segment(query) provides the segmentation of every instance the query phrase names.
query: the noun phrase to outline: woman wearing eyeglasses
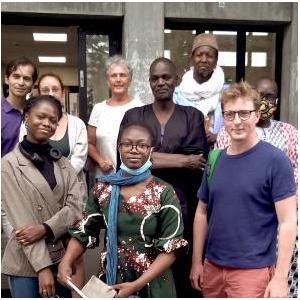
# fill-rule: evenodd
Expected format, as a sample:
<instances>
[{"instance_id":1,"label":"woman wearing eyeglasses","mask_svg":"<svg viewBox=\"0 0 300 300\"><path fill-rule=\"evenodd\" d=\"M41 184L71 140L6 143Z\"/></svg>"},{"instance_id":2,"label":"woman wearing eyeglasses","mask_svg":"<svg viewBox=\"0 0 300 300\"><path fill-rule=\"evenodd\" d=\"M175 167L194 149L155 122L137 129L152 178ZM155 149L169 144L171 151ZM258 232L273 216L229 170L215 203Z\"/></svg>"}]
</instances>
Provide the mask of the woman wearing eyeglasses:
<instances>
[{"instance_id":1,"label":"woman wearing eyeglasses","mask_svg":"<svg viewBox=\"0 0 300 300\"><path fill-rule=\"evenodd\" d=\"M50 140L50 144L61 150L62 154L70 160L71 164L79 175L83 178L83 174L82 171L86 161L87 155L87 132L86 127L83 121L79 118L66 113L63 113L62 117L59 121L57 128L54 134ZM58 99L59 101L63 102L64 96L64 87L63 83L61 79L58 75L51 73L46 73L41 76L38 81L38 91L40 95L51 95Z\"/></svg>"},{"instance_id":2,"label":"woman wearing eyeglasses","mask_svg":"<svg viewBox=\"0 0 300 300\"><path fill-rule=\"evenodd\" d=\"M171 185L151 175L151 146L152 138L151 131L144 125L140 123L132 123L124 127L119 137L118 148L122 162L120 169L117 173L100 177L100 181L95 184L93 195L88 199L82 221L78 227L70 230L72 237L63 260L60 264L58 276L61 283L66 283L67 278L72 281L72 265L76 258L84 252L86 248L92 248L99 244L99 232L101 228L107 228L106 250L100 254L100 266L99 271L100 275L105 274L101 279L118 291L117 297L127 297L131 296L144 297L177 297L172 272L170 268L176 257L176 252L187 245L187 241L183 239L183 224L179 201Z\"/></svg>"}]
</instances>

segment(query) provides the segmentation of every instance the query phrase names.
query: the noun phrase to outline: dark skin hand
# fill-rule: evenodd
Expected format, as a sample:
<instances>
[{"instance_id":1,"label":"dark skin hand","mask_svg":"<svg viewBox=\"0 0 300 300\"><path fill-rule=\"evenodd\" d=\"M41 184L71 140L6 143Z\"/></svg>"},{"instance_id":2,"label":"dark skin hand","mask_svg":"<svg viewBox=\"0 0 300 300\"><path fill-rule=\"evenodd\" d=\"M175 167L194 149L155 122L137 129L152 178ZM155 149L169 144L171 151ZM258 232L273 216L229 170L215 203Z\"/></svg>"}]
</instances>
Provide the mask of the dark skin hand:
<instances>
[{"instance_id":1,"label":"dark skin hand","mask_svg":"<svg viewBox=\"0 0 300 300\"><path fill-rule=\"evenodd\" d=\"M48 267L43 269L38 272L39 290L39 292L42 297L51 298L55 296L55 282L53 274L50 268L49 269Z\"/></svg>"},{"instance_id":2,"label":"dark skin hand","mask_svg":"<svg viewBox=\"0 0 300 300\"><path fill-rule=\"evenodd\" d=\"M201 152L201 154L191 154L187 155L181 154L173 154L157 152L153 152L152 157L153 169L170 168L188 168L193 170L204 169L206 164L206 160Z\"/></svg>"},{"instance_id":3,"label":"dark skin hand","mask_svg":"<svg viewBox=\"0 0 300 300\"><path fill-rule=\"evenodd\" d=\"M211 145L215 143L217 138L217 134L214 134L209 131L207 133L206 131L206 136L208 144Z\"/></svg>"},{"instance_id":4,"label":"dark skin hand","mask_svg":"<svg viewBox=\"0 0 300 300\"><path fill-rule=\"evenodd\" d=\"M43 238L46 234L46 228L41 224L28 224L30 225L25 225L18 229L15 233L16 239L21 245L26 246L30 245L35 242Z\"/></svg>"},{"instance_id":5,"label":"dark skin hand","mask_svg":"<svg viewBox=\"0 0 300 300\"><path fill-rule=\"evenodd\" d=\"M187 156L187 162L186 167L193 170L201 169L203 170L205 168L206 164L206 160L203 156L203 154L198 154L196 155L192 154Z\"/></svg>"}]
</instances>

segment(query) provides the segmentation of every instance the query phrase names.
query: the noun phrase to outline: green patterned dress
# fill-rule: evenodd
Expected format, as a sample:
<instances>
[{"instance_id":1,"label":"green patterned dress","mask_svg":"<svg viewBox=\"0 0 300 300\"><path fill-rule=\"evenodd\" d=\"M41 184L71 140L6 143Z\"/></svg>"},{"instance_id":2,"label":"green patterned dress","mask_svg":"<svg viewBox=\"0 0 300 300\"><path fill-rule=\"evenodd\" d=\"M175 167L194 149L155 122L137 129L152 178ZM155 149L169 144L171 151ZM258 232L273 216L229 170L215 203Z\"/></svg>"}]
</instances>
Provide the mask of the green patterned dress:
<instances>
[{"instance_id":1,"label":"green patterned dress","mask_svg":"<svg viewBox=\"0 0 300 300\"><path fill-rule=\"evenodd\" d=\"M118 230L118 258L117 283L130 282L135 280L146 272L159 253L164 252L169 253L180 248L187 246L187 241L183 239L183 227L182 216L179 202L175 192L170 185L156 177L152 177L151 181L147 185L143 192L140 194L132 196L128 199L121 197L119 206L117 230ZM99 233L101 228L106 228L108 216L108 210L112 185L105 183L97 183L94 188L93 195L87 200L85 212L83 214L83 218L76 228L70 229L70 234L75 238L80 241L83 246L87 248L93 248L99 245ZM170 268L159 277L154 279L138 292L138 297L155 297L157 298L166 297L176 298L176 292L172 272ZM100 255L99 275L105 273L106 252L105 249Z\"/></svg>"}]
</instances>

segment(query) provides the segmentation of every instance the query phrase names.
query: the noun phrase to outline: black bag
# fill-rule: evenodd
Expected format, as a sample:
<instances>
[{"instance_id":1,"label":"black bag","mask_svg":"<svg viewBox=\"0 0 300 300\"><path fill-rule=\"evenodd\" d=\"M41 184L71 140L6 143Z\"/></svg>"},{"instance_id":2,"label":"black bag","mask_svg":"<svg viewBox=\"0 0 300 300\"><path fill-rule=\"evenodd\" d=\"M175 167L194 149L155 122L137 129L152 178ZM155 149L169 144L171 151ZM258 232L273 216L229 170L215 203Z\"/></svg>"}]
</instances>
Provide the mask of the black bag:
<instances>
[{"instance_id":1,"label":"black bag","mask_svg":"<svg viewBox=\"0 0 300 300\"><path fill-rule=\"evenodd\" d=\"M49 254L53 264L55 264L59 263L62 259L65 253L65 248L63 243L62 240L58 240L57 242L54 242L46 240L46 244L48 249Z\"/></svg>"}]
</instances>

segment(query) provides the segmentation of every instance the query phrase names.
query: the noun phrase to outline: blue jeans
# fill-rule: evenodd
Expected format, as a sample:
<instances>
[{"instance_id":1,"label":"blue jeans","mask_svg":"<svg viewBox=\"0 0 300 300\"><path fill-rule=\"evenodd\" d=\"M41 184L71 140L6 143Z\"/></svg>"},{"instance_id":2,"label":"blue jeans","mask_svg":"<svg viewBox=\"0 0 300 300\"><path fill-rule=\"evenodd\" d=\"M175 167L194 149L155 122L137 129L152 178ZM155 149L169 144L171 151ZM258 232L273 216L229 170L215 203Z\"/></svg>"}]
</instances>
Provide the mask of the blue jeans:
<instances>
[{"instance_id":1,"label":"blue jeans","mask_svg":"<svg viewBox=\"0 0 300 300\"><path fill-rule=\"evenodd\" d=\"M8 279L12 298L41 298L41 295L39 293L39 287L38 278L36 277L31 277L13 276L9 276ZM61 298L71 298L71 292L66 288L56 281L55 284L55 294Z\"/></svg>"}]
</instances>

